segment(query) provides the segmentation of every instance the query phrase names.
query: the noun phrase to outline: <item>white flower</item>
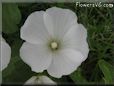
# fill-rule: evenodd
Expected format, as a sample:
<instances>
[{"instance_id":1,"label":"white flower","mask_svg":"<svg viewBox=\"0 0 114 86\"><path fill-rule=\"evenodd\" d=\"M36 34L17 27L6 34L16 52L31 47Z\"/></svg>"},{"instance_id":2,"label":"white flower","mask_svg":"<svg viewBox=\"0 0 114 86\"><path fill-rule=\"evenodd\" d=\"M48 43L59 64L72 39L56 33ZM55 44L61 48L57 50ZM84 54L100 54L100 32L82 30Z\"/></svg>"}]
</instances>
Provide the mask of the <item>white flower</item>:
<instances>
[{"instance_id":1,"label":"white flower","mask_svg":"<svg viewBox=\"0 0 114 86\"><path fill-rule=\"evenodd\" d=\"M67 75L71 73L76 70L79 65L87 58L89 50L88 45L86 40L87 36L87 32L85 28L82 24L78 24L77 22L77 18L75 14L75 13L68 9L64 9L55 7L51 7L53 8L50 8L45 11L38 11L31 14L27 19L21 29L21 38L26 41L22 46L20 50L20 55L23 61L29 65L31 67L32 71L38 72L42 72L45 70L52 76L58 78L59 78L63 75Z\"/></svg>"},{"instance_id":2,"label":"white flower","mask_svg":"<svg viewBox=\"0 0 114 86\"><path fill-rule=\"evenodd\" d=\"M25 82L25 86L26 85L32 84L30 85L35 84L51 84L49 85L54 84L52 85L57 84L48 77L46 76L42 76L36 77L38 76L32 76L30 79Z\"/></svg>"},{"instance_id":3,"label":"white flower","mask_svg":"<svg viewBox=\"0 0 114 86\"><path fill-rule=\"evenodd\" d=\"M7 67L10 61L11 53L11 48L10 47L2 37L0 34L0 38L1 42L0 41L1 50L0 48L1 52L0 58L1 56L0 61L0 69L1 71Z\"/></svg>"}]
</instances>

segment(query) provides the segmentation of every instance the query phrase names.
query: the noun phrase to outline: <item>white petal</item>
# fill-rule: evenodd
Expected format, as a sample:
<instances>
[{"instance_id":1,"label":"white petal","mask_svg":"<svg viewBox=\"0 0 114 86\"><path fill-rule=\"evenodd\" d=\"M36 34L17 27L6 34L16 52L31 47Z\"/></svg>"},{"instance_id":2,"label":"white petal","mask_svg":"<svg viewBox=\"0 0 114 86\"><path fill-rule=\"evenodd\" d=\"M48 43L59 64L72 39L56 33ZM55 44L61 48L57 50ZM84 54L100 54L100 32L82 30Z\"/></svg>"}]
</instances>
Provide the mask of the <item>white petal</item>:
<instances>
[{"instance_id":1,"label":"white petal","mask_svg":"<svg viewBox=\"0 0 114 86\"><path fill-rule=\"evenodd\" d=\"M86 38L87 38L87 31L83 25L82 24L79 24L72 26L70 30L67 32L63 38L64 47L67 48L72 48L77 50L81 52L84 56L84 61L86 59L88 55L89 49Z\"/></svg>"},{"instance_id":2,"label":"white petal","mask_svg":"<svg viewBox=\"0 0 114 86\"><path fill-rule=\"evenodd\" d=\"M50 77L44 76L40 76L39 79L40 83L43 84L57 84L49 78Z\"/></svg>"},{"instance_id":3,"label":"white petal","mask_svg":"<svg viewBox=\"0 0 114 86\"><path fill-rule=\"evenodd\" d=\"M32 76L30 79L25 82L25 85L37 84L36 79L37 81L37 76Z\"/></svg>"},{"instance_id":4,"label":"white petal","mask_svg":"<svg viewBox=\"0 0 114 86\"><path fill-rule=\"evenodd\" d=\"M63 75L67 75L71 73L76 70L78 66L82 63L83 59L83 55L79 52L71 49L64 49L66 50L61 50L60 52L55 54L53 57L52 63L48 69L47 70L50 75L54 77L59 78Z\"/></svg>"},{"instance_id":5,"label":"white petal","mask_svg":"<svg viewBox=\"0 0 114 86\"><path fill-rule=\"evenodd\" d=\"M2 41L6 42L2 36L1 35L0 33L1 42Z\"/></svg>"},{"instance_id":6,"label":"white petal","mask_svg":"<svg viewBox=\"0 0 114 86\"><path fill-rule=\"evenodd\" d=\"M45 19L45 24L47 24L46 27L51 29L49 30L54 32L54 35L60 38L64 35L65 31L66 33L67 31L72 25L77 24L77 18L76 14L72 11L68 9L64 9L55 7L51 7L53 8L50 8L46 10L47 16L45 16L44 21ZM47 17L49 18L46 18ZM53 27L53 30L52 29Z\"/></svg>"},{"instance_id":7,"label":"white petal","mask_svg":"<svg viewBox=\"0 0 114 86\"><path fill-rule=\"evenodd\" d=\"M54 30L55 26L54 28L53 23L50 15L46 13L44 13L44 22L49 34L52 36L54 36Z\"/></svg>"},{"instance_id":8,"label":"white petal","mask_svg":"<svg viewBox=\"0 0 114 86\"><path fill-rule=\"evenodd\" d=\"M43 18L44 14L44 11L37 11L39 12L35 12L30 15L27 19L24 24L21 28L21 38L27 41L28 42L36 44L41 43L47 40L49 36L49 35L44 23L44 16Z\"/></svg>"},{"instance_id":9,"label":"white petal","mask_svg":"<svg viewBox=\"0 0 114 86\"><path fill-rule=\"evenodd\" d=\"M1 64L1 70L5 69L8 65L10 61L11 55L11 48L10 47L2 37L1 39L1 62L0 60Z\"/></svg>"},{"instance_id":10,"label":"white petal","mask_svg":"<svg viewBox=\"0 0 114 86\"><path fill-rule=\"evenodd\" d=\"M50 52L47 51L49 50L47 50L45 45L41 44L36 44L38 45L32 44L25 42L22 46L20 50L20 55L23 61L29 65L32 69L32 71L39 72L43 72L43 70L47 69L51 62L52 58L52 56Z\"/></svg>"},{"instance_id":11,"label":"white petal","mask_svg":"<svg viewBox=\"0 0 114 86\"><path fill-rule=\"evenodd\" d=\"M46 76L32 76L30 79L25 82L25 85L38 84L54 84L52 85L57 84L48 77Z\"/></svg>"}]
</instances>

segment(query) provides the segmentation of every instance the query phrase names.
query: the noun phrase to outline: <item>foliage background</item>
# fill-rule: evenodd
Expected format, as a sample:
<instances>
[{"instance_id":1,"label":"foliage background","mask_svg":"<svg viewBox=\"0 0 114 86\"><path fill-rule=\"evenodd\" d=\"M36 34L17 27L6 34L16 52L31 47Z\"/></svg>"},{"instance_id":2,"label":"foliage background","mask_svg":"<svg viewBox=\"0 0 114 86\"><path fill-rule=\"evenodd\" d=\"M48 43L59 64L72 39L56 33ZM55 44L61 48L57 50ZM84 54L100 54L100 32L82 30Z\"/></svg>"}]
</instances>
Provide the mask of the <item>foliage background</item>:
<instances>
[{"instance_id":1,"label":"foliage background","mask_svg":"<svg viewBox=\"0 0 114 86\"><path fill-rule=\"evenodd\" d=\"M77 7L76 8L75 3L2 3L2 34L4 38L11 47L12 49L11 61L6 69L2 71L3 84L10 83L16 84L23 83L31 77L31 76L36 75L40 75L45 74L58 83L67 83L86 84L95 83L110 84L114 84L114 31L113 33L114 25L113 20L114 8L107 8L99 7L101 8L94 7L90 8L82 7ZM29 66L22 61L19 55L19 50L21 46L24 41L20 38L20 29L21 27L24 23L26 19L32 12L36 11L45 10L48 8L52 7L54 6L70 9L75 12L78 17L78 22L83 24L87 29L88 33L88 39L87 39L89 44L90 50L87 60L83 62L79 68L73 73L71 75L65 76L59 79L54 78L48 75L46 71L45 71L42 73L38 74L34 72L32 72Z\"/></svg>"}]
</instances>

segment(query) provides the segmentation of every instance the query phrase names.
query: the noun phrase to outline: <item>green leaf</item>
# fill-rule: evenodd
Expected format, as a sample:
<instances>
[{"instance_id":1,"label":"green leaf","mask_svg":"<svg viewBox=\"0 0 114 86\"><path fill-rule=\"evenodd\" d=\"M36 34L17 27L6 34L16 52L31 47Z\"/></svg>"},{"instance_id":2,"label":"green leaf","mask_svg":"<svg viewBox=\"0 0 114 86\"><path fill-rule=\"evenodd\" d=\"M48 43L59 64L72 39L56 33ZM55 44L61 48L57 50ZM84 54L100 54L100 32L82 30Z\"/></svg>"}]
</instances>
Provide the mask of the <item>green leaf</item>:
<instances>
[{"instance_id":1,"label":"green leaf","mask_svg":"<svg viewBox=\"0 0 114 86\"><path fill-rule=\"evenodd\" d=\"M81 69L79 67L77 70L70 75L71 79L76 83L83 83L83 84L87 83L87 81L84 77L81 72Z\"/></svg>"},{"instance_id":2,"label":"green leaf","mask_svg":"<svg viewBox=\"0 0 114 86\"><path fill-rule=\"evenodd\" d=\"M99 62L98 63L101 70L104 75L103 81L104 79L105 83L109 83L108 84L113 82L114 80L114 70L113 66L104 60L99 60Z\"/></svg>"},{"instance_id":3,"label":"green leaf","mask_svg":"<svg viewBox=\"0 0 114 86\"><path fill-rule=\"evenodd\" d=\"M8 4L3 4L2 7L2 19L3 23L2 21L3 28L3 32L6 33L13 33L17 31L18 29L17 23L18 25L21 19L21 15L20 10L19 10L17 5L16 4L12 4L6 3Z\"/></svg>"},{"instance_id":4,"label":"green leaf","mask_svg":"<svg viewBox=\"0 0 114 86\"><path fill-rule=\"evenodd\" d=\"M21 57L18 56L16 57L12 57L11 61L8 66L5 70L4 69L2 73L3 79L3 83L23 83L27 80L32 76L33 76L34 73L33 73L28 65L27 65L22 61L20 60L22 59L18 59Z\"/></svg>"},{"instance_id":5,"label":"green leaf","mask_svg":"<svg viewBox=\"0 0 114 86\"><path fill-rule=\"evenodd\" d=\"M27 7L31 5L31 3L18 3L18 6L21 7Z\"/></svg>"}]
</instances>

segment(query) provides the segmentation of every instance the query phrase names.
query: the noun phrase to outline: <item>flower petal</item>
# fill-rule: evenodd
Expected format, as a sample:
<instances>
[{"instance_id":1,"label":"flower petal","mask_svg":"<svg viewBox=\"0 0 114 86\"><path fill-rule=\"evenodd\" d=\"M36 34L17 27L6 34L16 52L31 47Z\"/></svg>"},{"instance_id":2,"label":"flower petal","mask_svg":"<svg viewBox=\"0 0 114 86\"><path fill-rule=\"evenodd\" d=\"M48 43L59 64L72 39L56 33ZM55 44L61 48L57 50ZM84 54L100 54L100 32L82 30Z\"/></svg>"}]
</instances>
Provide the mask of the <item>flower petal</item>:
<instances>
[{"instance_id":1,"label":"flower petal","mask_svg":"<svg viewBox=\"0 0 114 86\"><path fill-rule=\"evenodd\" d=\"M44 15L44 23L47 29L49 34L53 37L54 35L54 30L55 26L54 28L53 23L50 15L45 12Z\"/></svg>"},{"instance_id":2,"label":"flower petal","mask_svg":"<svg viewBox=\"0 0 114 86\"><path fill-rule=\"evenodd\" d=\"M75 50L69 49L64 49L66 50L62 50L53 56L53 58L52 62L50 66L47 70L50 75L54 77L59 78L63 75L67 75L71 73L76 70L78 66L82 63L83 59L83 55L79 52Z\"/></svg>"},{"instance_id":3,"label":"flower petal","mask_svg":"<svg viewBox=\"0 0 114 86\"><path fill-rule=\"evenodd\" d=\"M51 62L52 58L52 56L50 52L47 51L49 50L47 50L45 45L41 44L36 44L38 45L32 44L25 42L22 46L20 50L20 55L23 61L29 65L32 69L32 71L39 72L43 72L43 70L47 69Z\"/></svg>"},{"instance_id":4,"label":"flower petal","mask_svg":"<svg viewBox=\"0 0 114 86\"><path fill-rule=\"evenodd\" d=\"M24 24L21 28L21 38L27 41L28 42L36 44L41 43L47 40L49 36L49 35L44 23L44 16L43 18L44 14L44 11L37 11L39 12L35 12L30 15L27 19Z\"/></svg>"},{"instance_id":5,"label":"flower petal","mask_svg":"<svg viewBox=\"0 0 114 86\"><path fill-rule=\"evenodd\" d=\"M50 29L51 32L53 27L53 29L54 35L60 38L61 38L68 29L73 25L77 23L77 18L76 14L72 11L68 9L65 9L54 7L47 9L46 12L48 16L45 16L44 20L47 28L51 28ZM46 18L47 17L49 18Z\"/></svg>"},{"instance_id":6,"label":"flower petal","mask_svg":"<svg viewBox=\"0 0 114 86\"><path fill-rule=\"evenodd\" d=\"M37 78L37 76L33 76L28 80L26 81L24 85L26 85L37 84L36 82Z\"/></svg>"},{"instance_id":7,"label":"flower petal","mask_svg":"<svg viewBox=\"0 0 114 86\"><path fill-rule=\"evenodd\" d=\"M41 83L42 84L57 84L48 77L46 76L41 76L40 75L39 80Z\"/></svg>"},{"instance_id":8,"label":"flower petal","mask_svg":"<svg viewBox=\"0 0 114 86\"><path fill-rule=\"evenodd\" d=\"M79 24L72 26L70 30L67 32L63 38L63 42L65 46L63 47L67 48L71 48L72 50L72 48L77 50L81 52L84 56L84 61L86 59L88 55L89 49L86 38L87 38L87 31L83 25L82 24Z\"/></svg>"},{"instance_id":9,"label":"flower petal","mask_svg":"<svg viewBox=\"0 0 114 86\"><path fill-rule=\"evenodd\" d=\"M1 70L5 69L8 65L10 61L11 53L11 48L10 47L2 37L1 42L1 62L0 60L1 64Z\"/></svg>"},{"instance_id":10,"label":"flower petal","mask_svg":"<svg viewBox=\"0 0 114 86\"><path fill-rule=\"evenodd\" d=\"M44 76L33 76L28 80L25 82L25 85L29 85L34 84L34 85L39 84L54 84L52 85L57 84L48 77L43 75Z\"/></svg>"}]
</instances>

